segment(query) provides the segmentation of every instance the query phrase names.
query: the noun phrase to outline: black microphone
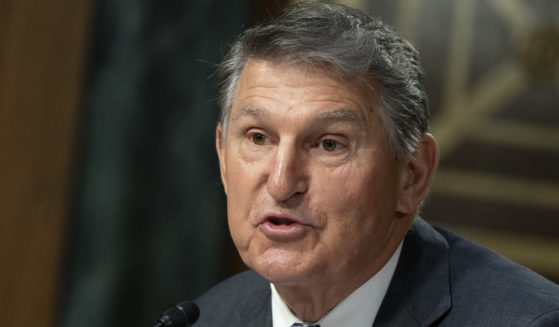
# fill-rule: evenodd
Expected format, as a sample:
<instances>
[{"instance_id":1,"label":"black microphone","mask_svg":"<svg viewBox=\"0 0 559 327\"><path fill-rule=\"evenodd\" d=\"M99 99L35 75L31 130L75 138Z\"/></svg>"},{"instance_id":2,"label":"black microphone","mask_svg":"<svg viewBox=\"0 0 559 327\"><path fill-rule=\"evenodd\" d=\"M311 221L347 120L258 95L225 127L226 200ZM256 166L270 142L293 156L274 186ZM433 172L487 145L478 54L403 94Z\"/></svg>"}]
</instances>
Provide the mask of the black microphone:
<instances>
[{"instance_id":1,"label":"black microphone","mask_svg":"<svg viewBox=\"0 0 559 327\"><path fill-rule=\"evenodd\" d=\"M153 327L190 327L198 320L199 316L199 308L194 302L184 301L164 312L159 320Z\"/></svg>"}]
</instances>

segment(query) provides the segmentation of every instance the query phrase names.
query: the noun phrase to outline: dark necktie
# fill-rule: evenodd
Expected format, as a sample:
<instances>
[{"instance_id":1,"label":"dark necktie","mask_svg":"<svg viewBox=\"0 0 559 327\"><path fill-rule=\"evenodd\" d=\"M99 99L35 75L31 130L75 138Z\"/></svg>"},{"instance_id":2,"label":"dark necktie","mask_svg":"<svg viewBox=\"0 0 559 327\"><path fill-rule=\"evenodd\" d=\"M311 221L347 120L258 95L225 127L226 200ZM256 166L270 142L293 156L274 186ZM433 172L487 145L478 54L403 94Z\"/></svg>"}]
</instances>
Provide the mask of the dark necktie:
<instances>
[{"instance_id":1,"label":"dark necktie","mask_svg":"<svg viewBox=\"0 0 559 327\"><path fill-rule=\"evenodd\" d=\"M317 324L301 323L295 323L290 327L319 327L321 326Z\"/></svg>"}]
</instances>

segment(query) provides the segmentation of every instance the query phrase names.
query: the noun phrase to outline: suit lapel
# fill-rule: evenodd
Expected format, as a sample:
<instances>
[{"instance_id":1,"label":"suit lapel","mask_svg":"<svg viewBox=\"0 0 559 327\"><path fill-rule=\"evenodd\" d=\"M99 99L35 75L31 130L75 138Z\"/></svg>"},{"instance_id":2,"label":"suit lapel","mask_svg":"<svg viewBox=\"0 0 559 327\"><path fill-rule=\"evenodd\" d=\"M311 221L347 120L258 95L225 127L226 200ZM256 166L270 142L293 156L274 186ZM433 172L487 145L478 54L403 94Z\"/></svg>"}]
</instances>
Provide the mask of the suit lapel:
<instances>
[{"instance_id":1,"label":"suit lapel","mask_svg":"<svg viewBox=\"0 0 559 327\"><path fill-rule=\"evenodd\" d=\"M375 320L374 327L395 326L429 326L440 318L450 309L451 305L449 266L449 250L447 241L434 229L421 218L416 217L411 229L406 236L399 262L386 295Z\"/></svg>"},{"instance_id":2,"label":"suit lapel","mask_svg":"<svg viewBox=\"0 0 559 327\"><path fill-rule=\"evenodd\" d=\"M266 305L261 305L258 309L253 311L253 314L249 317L244 317L243 320L244 321L243 326L250 327L272 327L272 318L271 309L270 296L268 296Z\"/></svg>"},{"instance_id":3,"label":"suit lapel","mask_svg":"<svg viewBox=\"0 0 559 327\"><path fill-rule=\"evenodd\" d=\"M255 287L254 292L252 292L250 298L245 300L242 306L243 310L237 312L236 318L237 324L231 324L231 326L256 327L272 327L271 298L271 292L269 282L265 280L254 272L255 277L253 286Z\"/></svg>"}]
</instances>

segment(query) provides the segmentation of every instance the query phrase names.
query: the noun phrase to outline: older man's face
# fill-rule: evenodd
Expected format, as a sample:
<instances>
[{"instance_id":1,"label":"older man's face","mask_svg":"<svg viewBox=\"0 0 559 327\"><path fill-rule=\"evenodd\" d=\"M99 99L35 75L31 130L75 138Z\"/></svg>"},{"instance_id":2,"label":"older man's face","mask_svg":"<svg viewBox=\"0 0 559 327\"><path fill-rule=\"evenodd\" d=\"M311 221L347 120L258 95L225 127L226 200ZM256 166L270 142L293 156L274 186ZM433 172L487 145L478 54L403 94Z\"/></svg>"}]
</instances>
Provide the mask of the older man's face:
<instances>
[{"instance_id":1,"label":"older man's face","mask_svg":"<svg viewBox=\"0 0 559 327\"><path fill-rule=\"evenodd\" d=\"M242 72L235 95L225 145L221 147L222 129L217 129L217 143L223 181L227 195L229 227L235 244L244 262L272 282L287 286L301 286L370 277L388 260L401 238L403 221L395 217L399 204L402 168L391 152L383 125L376 111L377 98L361 79L345 80L331 76L320 70L286 64L274 64L265 60L250 59Z\"/></svg>"}]
</instances>

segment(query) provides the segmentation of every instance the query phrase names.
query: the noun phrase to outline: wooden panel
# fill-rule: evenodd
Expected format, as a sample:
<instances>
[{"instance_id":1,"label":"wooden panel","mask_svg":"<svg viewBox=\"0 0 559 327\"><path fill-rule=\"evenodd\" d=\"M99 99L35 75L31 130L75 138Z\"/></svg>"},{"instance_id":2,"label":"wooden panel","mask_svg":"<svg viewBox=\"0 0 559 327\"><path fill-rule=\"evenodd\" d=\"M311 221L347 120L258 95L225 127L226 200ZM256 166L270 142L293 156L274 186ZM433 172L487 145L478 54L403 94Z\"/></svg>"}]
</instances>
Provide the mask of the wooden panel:
<instances>
[{"instance_id":1,"label":"wooden panel","mask_svg":"<svg viewBox=\"0 0 559 327\"><path fill-rule=\"evenodd\" d=\"M53 326L61 247L68 205L74 134L80 94L88 23L88 1L55 0L51 1L27 0L2 0L0 6L0 265L0 326Z\"/></svg>"}]
</instances>

